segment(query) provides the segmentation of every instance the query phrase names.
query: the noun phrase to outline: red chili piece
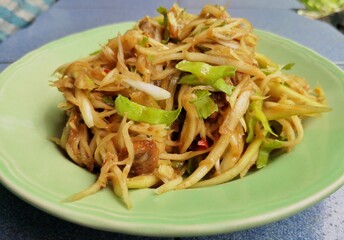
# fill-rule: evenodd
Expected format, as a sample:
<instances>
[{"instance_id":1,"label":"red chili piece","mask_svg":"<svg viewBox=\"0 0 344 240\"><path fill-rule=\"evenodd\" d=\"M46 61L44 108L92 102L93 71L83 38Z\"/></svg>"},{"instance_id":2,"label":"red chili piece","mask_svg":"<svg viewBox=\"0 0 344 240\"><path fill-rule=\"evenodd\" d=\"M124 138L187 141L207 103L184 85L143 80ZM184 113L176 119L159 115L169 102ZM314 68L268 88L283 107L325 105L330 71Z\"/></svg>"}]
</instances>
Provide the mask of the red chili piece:
<instances>
[{"instance_id":1,"label":"red chili piece","mask_svg":"<svg viewBox=\"0 0 344 240\"><path fill-rule=\"evenodd\" d=\"M209 148L209 145L206 139L202 139L197 142L198 150L203 150Z\"/></svg>"}]
</instances>

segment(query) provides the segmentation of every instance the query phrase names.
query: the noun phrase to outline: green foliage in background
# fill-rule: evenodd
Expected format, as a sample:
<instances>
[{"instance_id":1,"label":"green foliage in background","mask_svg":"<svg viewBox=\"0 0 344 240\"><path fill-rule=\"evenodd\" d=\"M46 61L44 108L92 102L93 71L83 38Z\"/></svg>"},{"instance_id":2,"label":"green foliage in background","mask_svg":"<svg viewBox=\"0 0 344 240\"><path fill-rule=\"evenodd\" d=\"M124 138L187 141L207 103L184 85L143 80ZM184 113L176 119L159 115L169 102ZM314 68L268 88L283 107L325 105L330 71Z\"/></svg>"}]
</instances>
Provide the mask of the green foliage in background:
<instances>
[{"instance_id":1,"label":"green foliage in background","mask_svg":"<svg viewBox=\"0 0 344 240\"><path fill-rule=\"evenodd\" d=\"M344 0L300 0L298 1L305 5L306 9L306 11L311 12L316 12L320 15L326 15L331 13L340 11L344 9Z\"/></svg>"}]
</instances>

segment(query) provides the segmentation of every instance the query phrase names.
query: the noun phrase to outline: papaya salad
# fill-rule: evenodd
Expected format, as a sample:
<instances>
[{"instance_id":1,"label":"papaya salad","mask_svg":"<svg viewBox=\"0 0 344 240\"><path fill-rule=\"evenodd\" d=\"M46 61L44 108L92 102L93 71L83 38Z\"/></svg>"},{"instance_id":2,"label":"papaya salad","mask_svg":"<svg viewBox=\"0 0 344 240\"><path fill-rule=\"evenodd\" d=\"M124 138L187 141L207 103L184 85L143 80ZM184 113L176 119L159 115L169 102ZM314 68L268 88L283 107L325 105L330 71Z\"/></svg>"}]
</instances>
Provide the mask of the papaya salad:
<instances>
[{"instance_id":1,"label":"papaya salad","mask_svg":"<svg viewBox=\"0 0 344 240\"><path fill-rule=\"evenodd\" d=\"M157 9L159 16L142 18L131 29L108 40L99 50L82 59L63 65L56 70L56 79L51 84L63 94L65 101L58 106L66 112L68 119L60 138L54 140L68 155L71 160L81 167L97 175L97 181L88 188L69 197L65 201L75 201L94 193L109 185L128 208L132 207L129 189L152 188L158 194L174 190L198 187L204 187L225 183L231 180L244 177L250 169L261 169L267 165L272 153L289 151L302 140L304 133L303 120L330 110L321 87L311 88L304 78L286 73L294 64L280 65L256 51L257 38L250 23L245 18L232 18L223 6L205 5L198 15L194 15L175 4L168 10L162 7Z\"/></svg>"}]
</instances>

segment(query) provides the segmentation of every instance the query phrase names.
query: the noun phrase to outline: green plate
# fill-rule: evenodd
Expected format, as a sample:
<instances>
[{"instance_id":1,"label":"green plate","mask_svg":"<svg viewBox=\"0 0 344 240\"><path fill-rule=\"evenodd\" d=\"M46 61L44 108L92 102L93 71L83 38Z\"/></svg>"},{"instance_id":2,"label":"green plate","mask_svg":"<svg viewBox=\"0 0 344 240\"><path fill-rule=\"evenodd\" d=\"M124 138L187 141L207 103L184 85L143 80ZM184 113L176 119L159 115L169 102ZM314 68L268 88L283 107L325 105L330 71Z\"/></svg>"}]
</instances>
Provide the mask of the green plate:
<instances>
[{"instance_id":1,"label":"green plate","mask_svg":"<svg viewBox=\"0 0 344 240\"><path fill-rule=\"evenodd\" d=\"M306 78L313 87L319 85L323 87L328 98L328 102L334 111L306 122L304 140L291 152L274 159L266 168L252 173L242 179L213 187L175 191L158 196L150 189L129 191L133 202L133 208L129 210L115 197L110 188L74 203L62 203L61 200L87 187L95 181L96 177L72 163L48 138L52 136L59 136L64 122L64 113L56 108L57 104L62 101L62 96L56 89L49 86L53 71L62 64L85 56L96 50L110 38L132 26L134 23L121 23L102 27L66 37L48 44L28 54L2 72L0 78L0 179L3 185L27 202L53 215L78 224L102 230L141 235L158 236L191 236L217 234L245 229L261 225L287 217L314 204L332 193L344 184L343 137L344 133L344 73L332 63L310 50L291 41L263 31L256 31L260 39L258 50L281 64L296 63L291 72Z\"/></svg>"}]
</instances>

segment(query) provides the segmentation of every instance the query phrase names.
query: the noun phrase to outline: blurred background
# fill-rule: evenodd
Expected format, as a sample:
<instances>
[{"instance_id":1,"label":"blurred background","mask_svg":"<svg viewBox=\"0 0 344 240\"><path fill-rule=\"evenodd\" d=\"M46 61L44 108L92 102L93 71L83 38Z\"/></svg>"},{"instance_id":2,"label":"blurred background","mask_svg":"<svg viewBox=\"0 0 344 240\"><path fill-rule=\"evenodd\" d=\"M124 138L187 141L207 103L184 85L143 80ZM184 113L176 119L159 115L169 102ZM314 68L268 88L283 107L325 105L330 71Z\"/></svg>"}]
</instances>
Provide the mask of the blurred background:
<instances>
[{"instance_id":1,"label":"blurred background","mask_svg":"<svg viewBox=\"0 0 344 240\"><path fill-rule=\"evenodd\" d=\"M30 25L41 12L47 10L51 5L55 4L58 0L0 0L0 42L5 40L9 36L17 31ZM300 8L292 10L303 16L316 20L324 21L340 31L344 34L344 0L297 0L300 4ZM233 1L227 1L230 6Z\"/></svg>"}]
</instances>

